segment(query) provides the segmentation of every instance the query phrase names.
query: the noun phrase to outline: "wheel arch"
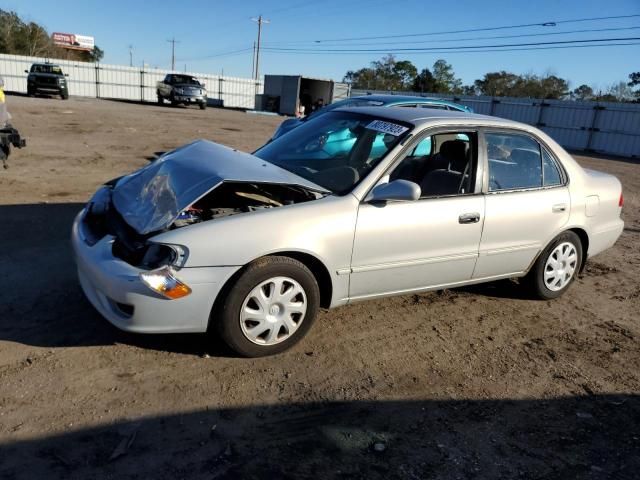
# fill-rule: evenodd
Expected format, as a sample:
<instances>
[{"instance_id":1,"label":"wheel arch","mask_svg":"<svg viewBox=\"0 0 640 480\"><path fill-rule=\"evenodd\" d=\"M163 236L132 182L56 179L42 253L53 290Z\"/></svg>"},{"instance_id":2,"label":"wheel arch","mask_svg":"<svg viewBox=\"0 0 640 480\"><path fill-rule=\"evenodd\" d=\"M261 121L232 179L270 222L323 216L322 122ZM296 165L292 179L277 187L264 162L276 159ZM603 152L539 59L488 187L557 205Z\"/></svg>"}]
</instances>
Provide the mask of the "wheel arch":
<instances>
[{"instance_id":1,"label":"wheel arch","mask_svg":"<svg viewBox=\"0 0 640 480\"><path fill-rule=\"evenodd\" d=\"M329 271L322 261L313 255L305 252L295 251L281 251L270 253L254 259L244 265L228 278L218 293L214 302L210 315L208 326L208 330L212 327L216 313L220 311L226 297L233 286L244 272L249 265L265 257L282 256L292 258L304 264L311 272L317 281L320 292L320 306L323 308L329 308L332 299L333 291L333 283Z\"/></svg>"},{"instance_id":2,"label":"wheel arch","mask_svg":"<svg viewBox=\"0 0 640 480\"><path fill-rule=\"evenodd\" d=\"M316 279L320 292L320 306L323 308L329 308L332 299L333 291L333 285L329 271L322 261L315 256L306 252L294 251L283 251L270 254L266 256L284 256L292 258L299 261L307 267L312 273Z\"/></svg>"},{"instance_id":3,"label":"wheel arch","mask_svg":"<svg viewBox=\"0 0 640 480\"><path fill-rule=\"evenodd\" d=\"M588 248L589 248L589 238L587 233L584 229L577 227L573 227L568 230L576 234L579 238L581 242L582 252L583 253L580 266L579 273L582 273L586 264Z\"/></svg>"},{"instance_id":4,"label":"wheel arch","mask_svg":"<svg viewBox=\"0 0 640 480\"><path fill-rule=\"evenodd\" d=\"M561 234L567 232L571 232L577 235L580 240L583 253L580 266L579 273L582 273L586 263L588 247L589 245L589 238L587 232L583 229L579 227L572 227L564 230L553 237L536 255L527 269L526 272L528 274L536 263L538 259L549 245Z\"/></svg>"}]
</instances>

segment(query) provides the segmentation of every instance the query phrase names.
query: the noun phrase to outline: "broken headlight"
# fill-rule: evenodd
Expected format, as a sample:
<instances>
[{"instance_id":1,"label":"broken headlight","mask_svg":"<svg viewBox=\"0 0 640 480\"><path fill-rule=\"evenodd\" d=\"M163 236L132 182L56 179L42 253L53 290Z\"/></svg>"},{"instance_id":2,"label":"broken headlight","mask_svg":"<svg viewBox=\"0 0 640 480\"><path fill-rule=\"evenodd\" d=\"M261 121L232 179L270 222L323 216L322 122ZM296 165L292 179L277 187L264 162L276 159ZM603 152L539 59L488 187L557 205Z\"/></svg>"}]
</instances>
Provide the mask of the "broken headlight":
<instances>
[{"instance_id":1,"label":"broken headlight","mask_svg":"<svg viewBox=\"0 0 640 480\"><path fill-rule=\"evenodd\" d=\"M165 266L175 266L179 267L185 264L186 258L186 250L180 246L174 245L169 245L157 243L150 243L145 250L145 251L139 266L146 269L156 269Z\"/></svg>"}]
</instances>

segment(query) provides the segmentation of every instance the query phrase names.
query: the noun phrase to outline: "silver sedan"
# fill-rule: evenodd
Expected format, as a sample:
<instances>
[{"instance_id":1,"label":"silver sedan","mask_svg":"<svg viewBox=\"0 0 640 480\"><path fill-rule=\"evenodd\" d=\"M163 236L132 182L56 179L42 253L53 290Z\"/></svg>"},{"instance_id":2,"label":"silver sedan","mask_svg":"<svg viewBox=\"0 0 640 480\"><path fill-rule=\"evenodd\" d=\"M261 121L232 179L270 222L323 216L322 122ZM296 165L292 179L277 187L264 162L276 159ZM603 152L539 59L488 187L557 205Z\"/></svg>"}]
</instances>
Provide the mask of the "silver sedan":
<instances>
[{"instance_id":1,"label":"silver sedan","mask_svg":"<svg viewBox=\"0 0 640 480\"><path fill-rule=\"evenodd\" d=\"M612 246L623 230L621 184L615 177L581 168L553 139L534 127L501 119L466 113L406 108L338 109L312 120L249 155L208 141L197 141L166 154L141 170L103 185L76 218L72 234L80 282L88 299L102 315L122 330L147 333L215 331L240 355L259 356L281 352L296 343L310 330L319 308L333 308L355 301L520 277L520 283L537 298L553 299L566 291L588 258Z\"/></svg>"}]
</instances>

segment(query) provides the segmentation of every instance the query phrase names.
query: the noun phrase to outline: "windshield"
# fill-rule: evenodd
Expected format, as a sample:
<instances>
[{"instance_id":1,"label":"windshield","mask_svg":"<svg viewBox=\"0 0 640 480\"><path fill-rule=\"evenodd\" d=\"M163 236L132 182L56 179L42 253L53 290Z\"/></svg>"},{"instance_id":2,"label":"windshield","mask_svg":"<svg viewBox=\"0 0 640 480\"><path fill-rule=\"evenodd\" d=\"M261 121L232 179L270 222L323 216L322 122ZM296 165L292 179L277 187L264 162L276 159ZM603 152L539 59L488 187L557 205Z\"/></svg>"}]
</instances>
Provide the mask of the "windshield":
<instances>
[{"instance_id":1,"label":"windshield","mask_svg":"<svg viewBox=\"0 0 640 480\"><path fill-rule=\"evenodd\" d=\"M31 72L36 73L40 73L55 74L62 75L62 71L60 66L54 65L48 65L36 64L31 66Z\"/></svg>"},{"instance_id":2,"label":"windshield","mask_svg":"<svg viewBox=\"0 0 640 480\"><path fill-rule=\"evenodd\" d=\"M185 84L200 85L199 81L195 78L190 76L182 75L174 75L174 83L179 84Z\"/></svg>"},{"instance_id":3,"label":"windshield","mask_svg":"<svg viewBox=\"0 0 640 480\"><path fill-rule=\"evenodd\" d=\"M346 194L378 164L381 159L405 137L412 126L391 120L384 120L371 116L352 112L334 111L317 117L307 122L264 146L253 154L258 157L300 176L337 194Z\"/></svg>"}]
</instances>

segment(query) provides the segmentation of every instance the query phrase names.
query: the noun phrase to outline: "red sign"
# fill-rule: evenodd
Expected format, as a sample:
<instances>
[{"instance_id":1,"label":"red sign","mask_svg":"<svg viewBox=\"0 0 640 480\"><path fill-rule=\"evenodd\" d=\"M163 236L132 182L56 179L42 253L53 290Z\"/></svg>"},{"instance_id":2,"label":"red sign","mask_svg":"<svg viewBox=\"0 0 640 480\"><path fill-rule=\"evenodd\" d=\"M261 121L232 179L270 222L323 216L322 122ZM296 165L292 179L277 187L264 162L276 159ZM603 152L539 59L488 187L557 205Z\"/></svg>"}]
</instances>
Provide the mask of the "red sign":
<instances>
[{"instance_id":1,"label":"red sign","mask_svg":"<svg viewBox=\"0 0 640 480\"><path fill-rule=\"evenodd\" d=\"M58 45L71 46L75 45L75 35L73 34L54 32L52 35L53 42Z\"/></svg>"}]
</instances>

